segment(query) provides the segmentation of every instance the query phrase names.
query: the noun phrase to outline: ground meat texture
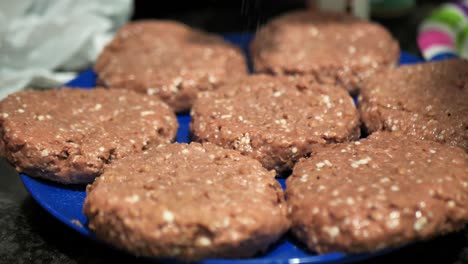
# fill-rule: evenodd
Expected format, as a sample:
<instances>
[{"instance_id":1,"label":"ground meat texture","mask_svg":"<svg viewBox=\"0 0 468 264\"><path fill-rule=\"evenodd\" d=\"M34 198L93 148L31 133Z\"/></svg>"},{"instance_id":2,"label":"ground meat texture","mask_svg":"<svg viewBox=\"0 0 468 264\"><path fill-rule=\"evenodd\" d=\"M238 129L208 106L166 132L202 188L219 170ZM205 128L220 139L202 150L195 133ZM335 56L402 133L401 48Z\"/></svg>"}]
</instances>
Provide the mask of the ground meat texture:
<instances>
[{"instance_id":1,"label":"ground meat texture","mask_svg":"<svg viewBox=\"0 0 468 264\"><path fill-rule=\"evenodd\" d=\"M289 223L282 188L276 180L274 172L265 170L258 161L244 156L233 150L227 150L211 144L190 143L192 144L173 144L151 148L141 154L130 156L117 162L89 187L84 210L89 219L89 226L99 238L134 254L143 256L172 257L188 260L196 260L206 258L237 258L250 257L257 253L264 251L288 229Z\"/></svg>"},{"instance_id":2,"label":"ground meat texture","mask_svg":"<svg viewBox=\"0 0 468 264\"><path fill-rule=\"evenodd\" d=\"M337 85L353 93L359 89L362 80L381 69L392 67L399 62L399 46L396 40L380 25L343 14L333 13L321 13L309 11L296 11L279 16L269 22L258 31L251 47L255 71L269 73L277 75L288 74L312 76L316 81L321 83Z\"/></svg>"},{"instance_id":3,"label":"ground meat texture","mask_svg":"<svg viewBox=\"0 0 468 264\"><path fill-rule=\"evenodd\" d=\"M281 172L291 168L298 159L311 153L315 145L320 144L343 142L359 138L359 117L351 97L343 90L337 87L317 84L312 80L308 78L289 76L276 77L265 75L254 75L224 86L217 91L201 94L193 107L191 129L194 140L204 142L211 142L220 146L237 150L244 154L259 160L268 169L274 169Z\"/></svg>"},{"instance_id":4,"label":"ground meat texture","mask_svg":"<svg viewBox=\"0 0 468 264\"><path fill-rule=\"evenodd\" d=\"M220 37L194 29L175 21L155 20L148 20L129 23L121 28L110 43L99 56L94 69L98 75L98 83L112 88L126 88L150 95L158 96L177 112L182 112L188 110L199 91L211 90L215 89L226 81L247 74L247 68L245 60L240 49L226 42Z\"/></svg>"},{"instance_id":5,"label":"ground meat texture","mask_svg":"<svg viewBox=\"0 0 468 264\"><path fill-rule=\"evenodd\" d=\"M461 59L453 59L439 62L433 62L421 64L404 66L397 69L385 71L368 79L363 85L359 99L360 110L364 123L370 132L381 130L394 131L399 131L416 136L422 139L433 140L441 143L458 146L468 151L468 61Z\"/></svg>"},{"instance_id":6,"label":"ground meat texture","mask_svg":"<svg viewBox=\"0 0 468 264\"><path fill-rule=\"evenodd\" d=\"M174 114L168 106L158 99L149 97L131 91L96 89L88 90L63 88L44 91L24 91L10 95L0 103L0 153L19 171L34 177L39 177L67 184L89 183L93 181L95 177L101 174L107 165L129 154L140 152L149 146L164 143L170 143L174 138L178 125Z\"/></svg>"},{"instance_id":7,"label":"ground meat texture","mask_svg":"<svg viewBox=\"0 0 468 264\"><path fill-rule=\"evenodd\" d=\"M291 217L293 233L313 251L321 253L333 251L346 252L363 252L401 245L414 241L427 239L462 228L468 220L468 156L459 148L387 132L378 132L358 142L325 146L320 152L310 158L299 161L287 183L286 195Z\"/></svg>"}]
</instances>

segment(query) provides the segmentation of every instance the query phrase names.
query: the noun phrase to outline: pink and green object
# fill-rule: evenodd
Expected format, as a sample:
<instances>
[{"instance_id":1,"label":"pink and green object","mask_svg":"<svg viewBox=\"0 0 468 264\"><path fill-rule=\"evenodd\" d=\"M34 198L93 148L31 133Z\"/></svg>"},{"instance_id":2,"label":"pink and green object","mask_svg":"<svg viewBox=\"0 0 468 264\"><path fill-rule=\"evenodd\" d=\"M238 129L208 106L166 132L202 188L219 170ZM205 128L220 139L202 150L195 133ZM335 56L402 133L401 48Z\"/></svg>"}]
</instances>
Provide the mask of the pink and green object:
<instances>
[{"instance_id":1,"label":"pink and green object","mask_svg":"<svg viewBox=\"0 0 468 264\"><path fill-rule=\"evenodd\" d=\"M431 15L420 26L418 38L418 44L423 56L427 60L434 60L455 57L461 57L468 58L468 0L454 2L452 3L445 4L433 11Z\"/></svg>"}]
</instances>

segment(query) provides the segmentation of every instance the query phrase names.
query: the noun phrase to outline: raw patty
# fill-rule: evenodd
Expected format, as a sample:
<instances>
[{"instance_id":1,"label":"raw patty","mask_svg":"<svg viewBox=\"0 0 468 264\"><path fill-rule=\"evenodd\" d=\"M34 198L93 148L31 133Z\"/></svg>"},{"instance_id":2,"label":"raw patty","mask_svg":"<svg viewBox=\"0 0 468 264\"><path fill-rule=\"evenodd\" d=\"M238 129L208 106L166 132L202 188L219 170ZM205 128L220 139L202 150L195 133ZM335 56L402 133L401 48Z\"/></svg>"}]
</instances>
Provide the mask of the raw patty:
<instances>
[{"instance_id":1,"label":"raw patty","mask_svg":"<svg viewBox=\"0 0 468 264\"><path fill-rule=\"evenodd\" d=\"M125 88L152 95L158 96L177 112L189 110L198 91L213 90L226 81L241 76L246 75L247 71L245 60L240 49L226 42L220 37L194 29L177 22L160 20L149 20L130 23L121 28L111 42L100 55L94 68L98 75L98 83L113 88Z\"/></svg>"},{"instance_id":2,"label":"raw patty","mask_svg":"<svg viewBox=\"0 0 468 264\"><path fill-rule=\"evenodd\" d=\"M399 131L422 138L460 147L468 151L468 60L454 59L444 61L405 66L396 69L383 72L368 79L363 85L359 101L361 116L368 130L372 132L380 130Z\"/></svg>"},{"instance_id":3,"label":"raw patty","mask_svg":"<svg viewBox=\"0 0 468 264\"><path fill-rule=\"evenodd\" d=\"M317 144L343 142L357 139L360 134L358 113L350 96L343 90L337 87L328 85L317 85L314 81L304 77L284 76L254 75L223 86L217 91L201 94L193 107L191 128L195 140L203 142L211 142L223 147L237 150L244 154L259 160L268 169L276 169L279 173L288 169L301 157L307 156Z\"/></svg>"},{"instance_id":4,"label":"raw patty","mask_svg":"<svg viewBox=\"0 0 468 264\"><path fill-rule=\"evenodd\" d=\"M320 83L337 85L353 93L359 89L361 81L366 77L381 69L392 67L399 62L399 45L387 31L380 25L342 14L332 13L322 13L307 11L295 11L275 18L258 31L251 47L255 71L280 75L284 74L305 75L310 76Z\"/></svg>"},{"instance_id":5,"label":"raw patty","mask_svg":"<svg viewBox=\"0 0 468 264\"><path fill-rule=\"evenodd\" d=\"M150 145L172 142L178 126L175 116L169 107L157 98L151 98L131 91L95 89L89 90L63 88L59 90L39 91L25 91L10 95L0 103L0 153L19 171L35 177L39 177L67 184L89 183L93 181L96 176L100 175L108 164L129 154L140 152Z\"/></svg>"},{"instance_id":6,"label":"raw patty","mask_svg":"<svg viewBox=\"0 0 468 264\"><path fill-rule=\"evenodd\" d=\"M176 143L152 148L140 154L127 157L115 163L89 187L84 210L89 219L89 226L98 237L118 247L137 255L163 257L173 257L191 260L207 258L236 258L249 257L265 250L288 229L289 223L282 188L276 180L274 172L265 170L258 161L244 156L233 150L227 150L208 143L203 144L193 143L189 145Z\"/></svg>"},{"instance_id":7,"label":"raw patty","mask_svg":"<svg viewBox=\"0 0 468 264\"><path fill-rule=\"evenodd\" d=\"M346 252L356 252L373 251L387 247L401 245L412 241L426 239L462 228L468 220L468 157L461 149L415 138L406 138L395 133L377 132L359 142L327 146L311 158L299 161L287 183L286 195L291 216L293 233L308 246L310 250L321 253L333 251Z\"/></svg>"}]
</instances>

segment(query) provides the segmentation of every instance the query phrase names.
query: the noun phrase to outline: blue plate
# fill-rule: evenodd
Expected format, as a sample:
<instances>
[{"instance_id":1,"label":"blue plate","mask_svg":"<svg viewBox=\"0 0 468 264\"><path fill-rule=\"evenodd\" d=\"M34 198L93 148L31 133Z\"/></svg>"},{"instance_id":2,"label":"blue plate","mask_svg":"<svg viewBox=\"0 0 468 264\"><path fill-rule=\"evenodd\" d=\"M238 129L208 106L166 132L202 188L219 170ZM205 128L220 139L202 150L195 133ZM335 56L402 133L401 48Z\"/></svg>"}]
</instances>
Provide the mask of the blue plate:
<instances>
[{"instance_id":1,"label":"blue plate","mask_svg":"<svg viewBox=\"0 0 468 264\"><path fill-rule=\"evenodd\" d=\"M66 186L20 174L21 179L26 189L37 202L46 210L59 220L80 233L90 238L95 239L94 235L87 227L87 218L82 212L83 203L86 196L85 186ZM242 260L212 259L205 260L200 263L207 264L254 264L274 263L278 264L285 263L348 263L358 261L388 252L390 250L385 250L370 254L359 254L353 255L341 253L333 253L321 255L317 255L304 249L291 238L285 237L265 254L255 258ZM87 70L66 85L71 86L89 89L95 86L96 76L92 70ZM190 117L187 113L177 116L179 123L179 129L176 138L177 142L189 142L189 129ZM246 55L252 34L247 33L234 34L224 35L225 39L241 47ZM400 59L400 63L405 64L422 62L418 57L403 52ZM284 188L284 179L279 179L280 183ZM248 57L249 63L249 67L252 66Z\"/></svg>"}]
</instances>

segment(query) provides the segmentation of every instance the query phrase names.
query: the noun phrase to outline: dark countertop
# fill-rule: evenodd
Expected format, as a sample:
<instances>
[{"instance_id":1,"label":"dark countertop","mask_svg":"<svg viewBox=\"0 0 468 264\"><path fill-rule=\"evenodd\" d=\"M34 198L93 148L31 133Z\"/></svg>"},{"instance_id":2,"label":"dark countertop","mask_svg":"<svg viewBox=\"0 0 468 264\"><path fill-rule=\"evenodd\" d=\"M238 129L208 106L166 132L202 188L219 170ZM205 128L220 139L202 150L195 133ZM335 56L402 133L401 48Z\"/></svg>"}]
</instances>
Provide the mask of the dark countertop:
<instances>
[{"instance_id":1,"label":"dark countertop","mask_svg":"<svg viewBox=\"0 0 468 264\"><path fill-rule=\"evenodd\" d=\"M12 167L0 158L0 263L58 263L62 264L75 263L145 263L149 260L137 258L113 249L84 237L57 220L38 205L25 190L17 174ZM416 243L385 255L361 262L365 264L378 263L435 263L439 264L450 263L468 263L468 227L463 231L443 236L427 242ZM389 28L399 41L403 49L417 54L417 48L415 42L415 33L420 20L425 16L432 6L424 5L403 18L380 21ZM222 31L226 32L244 30L236 26L229 27L229 22L225 28L219 27L220 23L212 23L221 17L228 20L230 12L215 12L206 8L197 12L185 13L176 13L170 16L214 32ZM214 12L218 15L213 17ZM140 18L145 15L135 17Z\"/></svg>"}]
</instances>

